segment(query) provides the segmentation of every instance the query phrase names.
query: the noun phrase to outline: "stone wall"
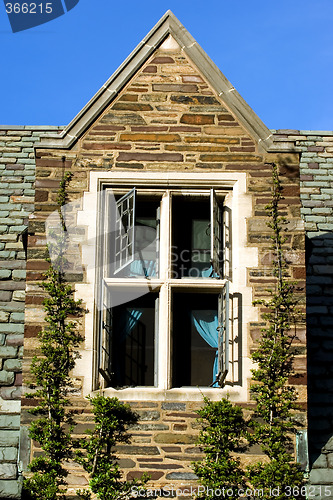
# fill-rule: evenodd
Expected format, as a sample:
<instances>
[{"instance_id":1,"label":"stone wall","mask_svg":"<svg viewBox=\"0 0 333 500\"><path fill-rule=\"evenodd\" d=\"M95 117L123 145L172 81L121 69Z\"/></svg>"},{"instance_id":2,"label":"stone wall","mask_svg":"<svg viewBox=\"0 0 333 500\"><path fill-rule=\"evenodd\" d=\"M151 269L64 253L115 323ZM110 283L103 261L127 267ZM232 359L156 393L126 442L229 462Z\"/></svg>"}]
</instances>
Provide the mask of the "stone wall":
<instances>
[{"instance_id":1,"label":"stone wall","mask_svg":"<svg viewBox=\"0 0 333 500\"><path fill-rule=\"evenodd\" d=\"M20 402L22 378L21 362L23 350L26 262L26 249L28 218L34 209L34 196L35 170L34 147L48 131L57 131L60 127L18 127L0 126L0 298L0 424L0 498L19 498L18 453L18 449L20 430Z\"/></svg>"},{"instance_id":2,"label":"stone wall","mask_svg":"<svg viewBox=\"0 0 333 500\"><path fill-rule=\"evenodd\" d=\"M247 195L252 202L253 212L247 223L247 245L258 252L259 266L249 268L242 273L247 287L251 287L253 298L263 297L272 283L272 260L270 233L266 223L267 219L264 207L270 200L271 178L271 162L281 160L284 195L283 210L289 221L288 241L291 248L292 275L297 280L300 295L305 301L304 232L300 214L299 177L299 152L267 154L253 141L249 134L179 47L173 44L167 49L160 48L149 59L118 96L85 132L72 149L36 148L36 200L34 218L29 225L28 262L25 337L25 373L28 378L29 359L38 351L37 335L43 324L42 304L44 292L39 285L46 263L45 232L44 223L49 214L56 209L56 197L60 179L67 169L74 173L68 190L70 199L80 201L89 189L90 171L98 171L102 177L105 172L184 172L210 172L247 173ZM120 449L123 468L131 476L146 471L152 474L154 484L183 486L194 479L188 457L199 452L194 446L197 429L195 410L197 404L168 401L137 402L133 405L141 414L140 424L134 431L132 448ZM303 327L298 333L299 352L294 366L299 376L289 382L296 384L300 395L301 407L305 419L306 401L305 331ZM258 338L262 324L260 320L249 324L244 321L242 328L244 345L241 357L246 359ZM82 391L82 385L78 384L73 403L78 412L78 433L91 421L91 415ZM73 463L69 480L73 493L76 487L86 484L86 476ZM32 401L24 399L21 423L29 425L28 408ZM30 455L39 454L39 449L33 445ZM247 388L248 381L245 375L240 383ZM86 322L85 336L92 335ZM246 307L252 308L251 297ZM85 274L82 278L84 283L88 279ZM247 394L243 403L249 403ZM250 458L259 452L256 448Z\"/></svg>"},{"instance_id":3,"label":"stone wall","mask_svg":"<svg viewBox=\"0 0 333 500\"><path fill-rule=\"evenodd\" d=\"M318 498L325 498L324 486L329 485L327 492L333 497L333 352L333 157L333 132L300 131L280 130L275 133L275 141L293 143L301 156L300 164L301 184L302 216L304 220L307 239L306 243L307 271L307 334L308 356L308 421L310 462L311 466L310 483L318 486L315 491ZM320 495L320 485L322 485L322 495Z\"/></svg>"}]
</instances>

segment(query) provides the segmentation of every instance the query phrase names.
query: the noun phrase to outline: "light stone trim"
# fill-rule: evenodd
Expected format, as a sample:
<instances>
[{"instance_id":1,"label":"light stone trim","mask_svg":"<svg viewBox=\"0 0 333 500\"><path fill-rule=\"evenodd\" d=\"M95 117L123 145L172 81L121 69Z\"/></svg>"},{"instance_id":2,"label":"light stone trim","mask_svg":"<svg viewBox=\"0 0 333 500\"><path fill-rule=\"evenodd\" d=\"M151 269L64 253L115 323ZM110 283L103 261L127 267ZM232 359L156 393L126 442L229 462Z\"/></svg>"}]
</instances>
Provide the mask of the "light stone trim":
<instances>
[{"instance_id":1,"label":"light stone trim","mask_svg":"<svg viewBox=\"0 0 333 500\"><path fill-rule=\"evenodd\" d=\"M161 278L157 279L129 281L128 285L160 287L160 296L165 309L160 310L159 325L159 348L158 355L159 377L159 386L155 388L131 388L120 390L104 387L103 392L107 395L114 395L126 400L146 400L150 398L163 401L174 400L184 401L190 398L194 401L202 401L202 393L214 400L220 399L222 395L230 394L231 399L235 401L248 401L248 382L250 378L251 363L248 357L248 331L250 322L258 320L257 310L252 306L252 289L247 284L247 268L258 267L258 248L247 246L247 219L253 215L252 198L246 191L247 174L234 172L195 173L123 172L95 172L90 172L90 191L84 193L83 208L78 214L78 224L87 226L88 241L97 241L98 219L103 216L97 210L97 194L103 184L114 186L120 185L131 187L144 184L149 188L154 185L169 187L178 185L185 189L201 186L212 186L219 188L229 187L231 193L226 198L227 205L232 209L233 219L233 281L231 285L231 293L236 292L241 294L243 299L243 314L242 318L243 350L241 363L243 364L243 379L241 385L228 385L222 389L214 389L204 388L200 390L193 388L170 389L170 340L169 329L170 323L169 304L171 287L184 286L188 283L199 289L208 285L213 290L222 286L224 280L195 280L191 279L177 280L167 279L167 269L161 269ZM87 273L87 283L76 284L76 298L81 298L89 311L85 316L85 344L81 352L82 357L77 363L74 375L83 379L83 395L86 396L94 391L97 348L94 332L96 321L94 310L94 297L97 292L97 285L95 268L97 256L96 248L83 249L83 256L86 251L89 258L89 267ZM163 247L168 245L171 229L169 199L167 195L163 201L165 205L161 215L170 232L165 231ZM120 283L120 279L106 279L107 283ZM238 331L238 325L231 329ZM234 370L230 370L231 377Z\"/></svg>"}]
</instances>

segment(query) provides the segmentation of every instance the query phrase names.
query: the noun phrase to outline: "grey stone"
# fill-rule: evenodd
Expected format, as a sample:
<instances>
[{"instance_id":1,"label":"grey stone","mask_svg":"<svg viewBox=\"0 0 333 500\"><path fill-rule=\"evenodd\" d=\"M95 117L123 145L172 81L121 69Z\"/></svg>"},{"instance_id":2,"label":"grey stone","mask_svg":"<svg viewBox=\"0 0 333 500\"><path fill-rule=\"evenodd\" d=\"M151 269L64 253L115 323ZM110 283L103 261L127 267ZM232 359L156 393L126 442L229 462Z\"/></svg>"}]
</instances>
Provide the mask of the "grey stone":
<instances>
[{"instance_id":1,"label":"grey stone","mask_svg":"<svg viewBox=\"0 0 333 500\"><path fill-rule=\"evenodd\" d=\"M19 442L19 434L17 431L11 430L5 430L0 433L0 446L17 447Z\"/></svg>"},{"instance_id":2,"label":"grey stone","mask_svg":"<svg viewBox=\"0 0 333 500\"><path fill-rule=\"evenodd\" d=\"M199 478L196 475L196 474L188 472L173 472L166 475L166 479L181 480L195 480Z\"/></svg>"},{"instance_id":3,"label":"grey stone","mask_svg":"<svg viewBox=\"0 0 333 500\"><path fill-rule=\"evenodd\" d=\"M4 448L0 448L0 461L5 462L15 462L17 461L18 453L18 449L15 447L2 447Z\"/></svg>"},{"instance_id":4,"label":"grey stone","mask_svg":"<svg viewBox=\"0 0 333 500\"><path fill-rule=\"evenodd\" d=\"M3 358L15 358L17 355L17 349L16 347L8 346L1 346L0 349L0 357Z\"/></svg>"},{"instance_id":5,"label":"grey stone","mask_svg":"<svg viewBox=\"0 0 333 500\"><path fill-rule=\"evenodd\" d=\"M310 473L309 480L310 484L324 485L333 484L333 469L321 469L317 468L319 469L312 469Z\"/></svg>"},{"instance_id":6,"label":"grey stone","mask_svg":"<svg viewBox=\"0 0 333 500\"><path fill-rule=\"evenodd\" d=\"M1 479L0 484L0 498L11 499L20 499L21 497L21 482L20 480L12 481L2 481Z\"/></svg>"},{"instance_id":7,"label":"grey stone","mask_svg":"<svg viewBox=\"0 0 333 500\"><path fill-rule=\"evenodd\" d=\"M9 317L9 313L4 311L0 311L0 323L8 322Z\"/></svg>"},{"instance_id":8,"label":"grey stone","mask_svg":"<svg viewBox=\"0 0 333 500\"><path fill-rule=\"evenodd\" d=\"M0 428L3 429L19 429L20 427L20 416L18 415L0 415Z\"/></svg>"},{"instance_id":9,"label":"grey stone","mask_svg":"<svg viewBox=\"0 0 333 500\"><path fill-rule=\"evenodd\" d=\"M11 385L14 383L15 377L13 372L9 372L4 370L1 370L0 373L0 384L5 385Z\"/></svg>"},{"instance_id":10,"label":"grey stone","mask_svg":"<svg viewBox=\"0 0 333 500\"><path fill-rule=\"evenodd\" d=\"M169 410L176 410L185 411L186 409L186 404L184 403L169 403L165 402L167 403L162 403L162 409Z\"/></svg>"},{"instance_id":11,"label":"grey stone","mask_svg":"<svg viewBox=\"0 0 333 500\"><path fill-rule=\"evenodd\" d=\"M10 371L17 372L21 372L22 370L22 361L18 359L7 359L4 363L4 369Z\"/></svg>"}]
</instances>

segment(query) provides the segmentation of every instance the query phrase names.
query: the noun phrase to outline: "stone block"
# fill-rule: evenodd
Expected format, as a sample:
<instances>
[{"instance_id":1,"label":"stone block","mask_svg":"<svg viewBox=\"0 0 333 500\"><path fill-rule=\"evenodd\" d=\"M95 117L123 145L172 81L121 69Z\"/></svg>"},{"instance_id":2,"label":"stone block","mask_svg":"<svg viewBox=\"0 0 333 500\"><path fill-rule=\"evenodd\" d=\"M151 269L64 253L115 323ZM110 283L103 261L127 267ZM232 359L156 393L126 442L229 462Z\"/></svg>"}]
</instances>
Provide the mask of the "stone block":
<instances>
[{"instance_id":1,"label":"stone block","mask_svg":"<svg viewBox=\"0 0 333 500\"><path fill-rule=\"evenodd\" d=\"M17 447L19 442L19 433L15 430L3 430L0 434L0 446L3 447Z\"/></svg>"},{"instance_id":2,"label":"stone block","mask_svg":"<svg viewBox=\"0 0 333 500\"><path fill-rule=\"evenodd\" d=\"M16 372L21 372L22 370L22 361L19 359L6 359L4 363L4 370Z\"/></svg>"},{"instance_id":3,"label":"stone block","mask_svg":"<svg viewBox=\"0 0 333 500\"><path fill-rule=\"evenodd\" d=\"M0 461L3 462L15 462L17 461L18 453L18 449L15 447L2 447L4 448L0 448Z\"/></svg>"},{"instance_id":4,"label":"stone block","mask_svg":"<svg viewBox=\"0 0 333 500\"><path fill-rule=\"evenodd\" d=\"M5 429L19 429L20 427L20 416L18 415L0 415L0 427L2 430Z\"/></svg>"},{"instance_id":5,"label":"stone block","mask_svg":"<svg viewBox=\"0 0 333 500\"><path fill-rule=\"evenodd\" d=\"M323 469L317 468L319 469L312 469L310 473L309 480L310 484L325 485L333 484L333 469Z\"/></svg>"},{"instance_id":6,"label":"stone block","mask_svg":"<svg viewBox=\"0 0 333 500\"><path fill-rule=\"evenodd\" d=\"M9 313L4 311L0 311L0 323L3 323L8 322L9 316L10 314Z\"/></svg>"},{"instance_id":7,"label":"stone block","mask_svg":"<svg viewBox=\"0 0 333 500\"><path fill-rule=\"evenodd\" d=\"M189 472L173 472L166 475L166 479L177 480L186 480L184 481L193 480L197 480L198 478L196 475L196 474Z\"/></svg>"},{"instance_id":8,"label":"stone block","mask_svg":"<svg viewBox=\"0 0 333 500\"><path fill-rule=\"evenodd\" d=\"M17 301L24 302L25 300L25 291L21 290L17 290L13 292L13 298L12 296L13 301Z\"/></svg>"},{"instance_id":9,"label":"stone block","mask_svg":"<svg viewBox=\"0 0 333 500\"><path fill-rule=\"evenodd\" d=\"M24 312L13 312L10 317L10 322L20 323L24 323Z\"/></svg>"},{"instance_id":10,"label":"stone block","mask_svg":"<svg viewBox=\"0 0 333 500\"><path fill-rule=\"evenodd\" d=\"M21 481L17 480L13 481L0 480L0 498L8 499L20 499L21 497Z\"/></svg>"},{"instance_id":11,"label":"stone block","mask_svg":"<svg viewBox=\"0 0 333 500\"><path fill-rule=\"evenodd\" d=\"M13 358L15 358L17 355L17 348L12 346L0 346L0 357L4 359ZM3 324L2 326L4 326Z\"/></svg>"},{"instance_id":12,"label":"stone block","mask_svg":"<svg viewBox=\"0 0 333 500\"><path fill-rule=\"evenodd\" d=\"M11 385L14 383L15 377L13 372L9 372L5 370L1 370L0 373L0 384L5 385Z\"/></svg>"},{"instance_id":13,"label":"stone block","mask_svg":"<svg viewBox=\"0 0 333 500\"><path fill-rule=\"evenodd\" d=\"M162 409L167 410L176 410L185 411L186 409L186 405L185 403L171 402L170 403L166 402L164 403L162 403Z\"/></svg>"}]
</instances>

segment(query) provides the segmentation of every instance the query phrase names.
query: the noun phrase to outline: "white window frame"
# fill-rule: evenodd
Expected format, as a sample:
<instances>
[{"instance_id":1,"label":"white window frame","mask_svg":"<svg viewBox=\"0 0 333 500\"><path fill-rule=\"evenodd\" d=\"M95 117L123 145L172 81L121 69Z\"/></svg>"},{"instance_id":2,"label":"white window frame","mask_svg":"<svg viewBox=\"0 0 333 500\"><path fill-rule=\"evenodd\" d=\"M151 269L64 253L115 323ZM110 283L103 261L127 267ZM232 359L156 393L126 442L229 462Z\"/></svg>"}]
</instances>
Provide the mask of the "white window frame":
<instances>
[{"instance_id":1,"label":"white window frame","mask_svg":"<svg viewBox=\"0 0 333 500\"><path fill-rule=\"evenodd\" d=\"M258 245L249 245L247 237L247 218L253 217L253 204L251 195L247 192L247 174L243 172L159 172L97 171L90 171L89 189L84 195L82 207L78 214L78 224L86 226L88 241L97 243L83 248L83 254L87 253L89 265L85 283L76 284L76 296L83 299L89 312L85 315L85 342L81 350L81 358L77 363L74 374L82 380L83 395L93 394L95 390L99 390L99 383L96 377L98 370L97 363L98 341L96 333L99 320L99 312L96 307L101 289L101 262L99 256L104 250L99 248L98 228L105 214L101 205L99 193L105 185L112 186L123 194L135 185L138 189L150 186L152 190L160 190L161 194L175 186L181 186L185 189L216 189L229 191L226 200L226 206L231 209L233 229L232 272L232 281L230 285L230 353L229 370L225 388L218 390L214 388L170 388L170 369L168 365L170 357L170 319L168 315L168 302L171 294L170 286L186 285L184 278L177 283L161 284L156 281L162 301L159 320L160 325L158 354L159 376L159 387L128 388L121 390L116 390L110 387L104 389L106 395L117 396L129 401L156 400L201 401L203 395L215 400L219 400L222 394L228 394L233 401L248 401L248 381L251 377L251 363L248 357L250 346L248 331L252 321L259 321L256 309L252 307L252 287L248 282L247 268L258 267ZM168 251L164 243L172 236L164 232L160 241L160 259ZM171 217L167 207L169 198L161 200L166 208L161 215L161 225L165 224L165 219ZM220 280L209 279L207 284L219 294ZM193 287L206 286L205 279L193 279ZM153 280L144 280L148 292ZM138 280L134 279L132 285L138 286ZM130 280L126 279L127 285L131 286ZM160 273L160 282L165 277ZM241 346L238 341L242 335Z\"/></svg>"},{"instance_id":2,"label":"white window frame","mask_svg":"<svg viewBox=\"0 0 333 500\"><path fill-rule=\"evenodd\" d=\"M172 212L172 196L193 196L206 198L210 206L210 222L212 234L211 241L211 262L214 272L221 274L223 264L218 260L222 257L221 246L222 228L218 227L221 218L218 213L220 209L215 189L180 189L175 188L163 190L160 206L160 215L161 219L159 248L164 250L158 258L159 267L157 277L137 277L133 278L123 277L108 278L108 266L103 266L104 272L102 288L103 304L108 301L107 297L118 287L123 289L127 287L132 291L136 287L141 290L149 282L149 289L159 290L159 298L160 310L158 316L161 320L155 327L155 342L156 346L155 367L155 379L156 387L165 390L173 389L171 377L171 345L172 339L171 306L172 294L175 289L180 288L187 292L201 290L206 293L215 293L225 298L224 303L229 305L228 285L225 279L218 277L174 278L172 274L171 252L172 246L171 235L174 218ZM218 311L219 319L219 330L218 351L220 372L216 381L222 388L225 384L225 380L228 372L229 332L229 316L225 306ZM104 310L101 316L98 366L101 377L99 382L102 387L109 387L111 376L109 365L110 356L108 343L110 327L105 320L106 314ZM136 195L149 193L158 194L160 190L156 191L151 187L137 189L134 185L130 190L122 194L121 198L116 203L116 229L115 238L119 237L124 238L124 229L118 226L121 215L118 211L130 196L135 203ZM129 239L131 239L132 251L131 259L117 268L114 274L131 262L135 253L134 242L134 234L135 226L129 226ZM108 193L113 189L107 187L105 200L109 199ZM165 359L165 352L169 352L169 359ZM225 318L222 322L220 318L222 314ZM105 207L106 214L110 207ZM137 386L140 390L146 387ZM107 235L111 232L106 228ZM132 212L135 214L135 204ZM219 195L223 194L219 189ZM227 324L222 325L227 320ZM166 345L162 344L166 341Z\"/></svg>"}]
</instances>

